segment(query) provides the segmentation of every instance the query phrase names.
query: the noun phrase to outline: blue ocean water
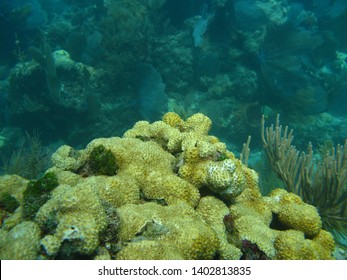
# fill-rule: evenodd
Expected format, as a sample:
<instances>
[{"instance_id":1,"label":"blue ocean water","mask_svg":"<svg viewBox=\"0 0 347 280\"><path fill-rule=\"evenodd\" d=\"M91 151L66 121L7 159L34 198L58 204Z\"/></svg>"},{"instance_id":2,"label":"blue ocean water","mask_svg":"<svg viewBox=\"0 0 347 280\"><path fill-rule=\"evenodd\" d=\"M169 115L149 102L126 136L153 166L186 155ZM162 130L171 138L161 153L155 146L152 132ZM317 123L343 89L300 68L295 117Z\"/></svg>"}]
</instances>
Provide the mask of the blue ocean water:
<instances>
[{"instance_id":1,"label":"blue ocean water","mask_svg":"<svg viewBox=\"0 0 347 280\"><path fill-rule=\"evenodd\" d=\"M26 132L39 131L41 144L50 154L61 142L79 149L98 137L120 136L138 120L153 122L160 119L165 112L174 111L185 119L194 113L200 112L211 118L213 125L211 133L227 144L228 148L238 155L248 135L252 135L251 150L255 150L258 160L250 160L250 166L261 173L259 155L263 152L260 131L262 113L266 118L267 125L274 123L278 113L281 117L281 123L294 129L294 144L299 151L306 151L308 143L312 143L318 159L338 144L344 144L347 134L347 0L153 0L149 1L135 0L0 0L0 155L8 159L26 140ZM337 241L345 244L346 231L342 233ZM346 180L342 189L347 191Z\"/></svg>"}]
</instances>

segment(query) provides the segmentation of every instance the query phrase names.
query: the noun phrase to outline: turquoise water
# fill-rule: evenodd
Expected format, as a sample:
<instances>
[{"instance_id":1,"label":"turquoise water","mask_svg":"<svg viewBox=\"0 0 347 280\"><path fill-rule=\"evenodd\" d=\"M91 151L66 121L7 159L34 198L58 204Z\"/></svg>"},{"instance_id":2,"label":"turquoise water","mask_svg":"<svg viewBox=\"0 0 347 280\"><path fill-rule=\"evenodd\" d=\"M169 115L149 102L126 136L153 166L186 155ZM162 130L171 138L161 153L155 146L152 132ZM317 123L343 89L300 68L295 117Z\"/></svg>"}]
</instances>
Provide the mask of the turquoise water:
<instances>
[{"instance_id":1,"label":"turquoise water","mask_svg":"<svg viewBox=\"0 0 347 280\"><path fill-rule=\"evenodd\" d=\"M266 126L274 124L278 113L282 123L293 129L295 137L292 143L298 151L307 151L308 144L312 143L314 157L318 163L339 144L344 145L347 134L347 2L343 0L330 1L326 0L147 0L53 0L0 0L0 149L2 174L18 174L28 179L38 179L50 165L50 155L63 144L82 150L94 138L120 136L140 120L154 122L167 112L176 112L183 120L196 113L202 113L210 118L213 124L210 134L217 136L238 157L248 136L252 136L249 166L259 172L261 192L266 196L274 187L285 187L273 172L266 159L260 134L261 116L265 116ZM339 214L343 224L342 228L331 227L336 240L345 245L346 229L346 188L347 164L341 168ZM30 160L31 169L19 164Z\"/></svg>"}]
</instances>

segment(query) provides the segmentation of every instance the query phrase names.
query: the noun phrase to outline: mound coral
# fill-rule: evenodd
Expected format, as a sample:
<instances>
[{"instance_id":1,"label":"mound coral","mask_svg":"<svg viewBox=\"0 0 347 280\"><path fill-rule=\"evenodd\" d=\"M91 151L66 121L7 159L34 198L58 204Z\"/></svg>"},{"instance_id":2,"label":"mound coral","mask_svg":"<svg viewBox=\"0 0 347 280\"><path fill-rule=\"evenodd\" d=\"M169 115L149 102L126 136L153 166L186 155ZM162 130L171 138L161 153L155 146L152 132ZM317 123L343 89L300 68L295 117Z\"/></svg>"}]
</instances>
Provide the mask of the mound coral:
<instances>
[{"instance_id":1,"label":"mound coral","mask_svg":"<svg viewBox=\"0 0 347 280\"><path fill-rule=\"evenodd\" d=\"M88 255L94 252L97 248L99 244L99 235L106 226L106 216L105 211L93 189L92 185L87 182L83 182L74 186L64 185L60 185L53 191L51 199L47 203L42 206L36 215L35 220L40 227L48 233L46 236L42 245L49 245L49 248L45 250L48 255L53 255L58 254L59 245L64 246L61 253L65 256L76 255ZM51 242L47 242L47 235L52 235ZM52 242L54 245L55 250L52 249ZM69 250L68 254L65 250Z\"/></svg>"},{"instance_id":2,"label":"mound coral","mask_svg":"<svg viewBox=\"0 0 347 280\"><path fill-rule=\"evenodd\" d=\"M129 204L119 207L118 212L120 220L119 241L127 245L117 254L117 259L212 259L217 251L219 244L216 233L207 225L199 214L190 206L183 202L170 206L162 206L152 202L140 205Z\"/></svg>"},{"instance_id":3,"label":"mound coral","mask_svg":"<svg viewBox=\"0 0 347 280\"><path fill-rule=\"evenodd\" d=\"M212 121L202 114L196 114L184 121L176 113L167 113L161 121L152 122L139 121L121 137L101 138L93 140L81 151L65 145L59 148L52 156L53 167L47 170L43 178L35 182L30 182L15 175L0 177L0 195L9 198L13 197L20 204L6 210L0 235L0 249L4 251L3 257L17 259L27 258L66 259L86 258L91 259L274 259L331 259L334 248L334 241L329 233L321 229L321 220L315 208L303 202L301 198L284 190L276 190L264 198L259 190L257 173L246 166L215 137L208 134ZM27 195L36 192L41 204L30 205ZM25 232L21 241L15 238L17 231ZM29 229L35 234L28 234Z\"/></svg>"},{"instance_id":4,"label":"mound coral","mask_svg":"<svg viewBox=\"0 0 347 280\"><path fill-rule=\"evenodd\" d=\"M233 240L247 240L257 247L268 259L331 259L334 248L334 241L330 233L321 229L321 220L316 209L312 206L304 203L299 196L288 192L282 189L276 189L267 197L260 197L236 203L230 206L230 212L233 219L233 230L231 233Z\"/></svg>"}]
</instances>

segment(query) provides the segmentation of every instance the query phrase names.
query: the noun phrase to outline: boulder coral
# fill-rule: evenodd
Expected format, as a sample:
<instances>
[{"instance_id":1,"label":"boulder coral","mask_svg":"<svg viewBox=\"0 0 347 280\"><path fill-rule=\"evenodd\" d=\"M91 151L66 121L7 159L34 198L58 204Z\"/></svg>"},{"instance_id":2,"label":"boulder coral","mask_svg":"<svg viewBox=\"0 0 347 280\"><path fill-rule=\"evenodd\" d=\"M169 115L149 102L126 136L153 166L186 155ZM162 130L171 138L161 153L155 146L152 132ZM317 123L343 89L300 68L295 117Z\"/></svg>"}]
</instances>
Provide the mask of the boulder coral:
<instances>
[{"instance_id":1,"label":"boulder coral","mask_svg":"<svg viewBox=\"0 0 347 280\"><path fill-rule=\"evenodd\" d=\"M282 189L275 190L267 196L261 196L257 173L246 166L215 137L208 134L212 124L211 120L202 114L196 114L184 120L177 114L171 112L164 115L162 121L153 122L139 121L121 137L99 138L92 141L81 151L65 145L59 148L52 156L53 165L40 180L30 182L16 175L0 176L0 197L15 198L18 204L14 207L0 206L2 223L0 231L0 249L2 258L19 259L309 259L332 259L335 245L330 233L323 230L319 214L314 207L304 203L301 198ZM22 207L28 207L27 193L34 186L41 186L46 177L54 178L54 188L44 188L44 192L37 191L46 198L28 217ZM15 237L19 234L23 237L19 240Z\"/></svg>"},{"instance_id":2,"label":"boulder coral","mask_svg":"<svg viewBox=\"0 0 347 280\"><path fill-rule=\"evenodd\" d=\"M184 202L177 203L173 205L167 206L158 205L157 203L151 202L139 205L129 204L122 206L118 210L120 220L119 241L125 244L124 248L117 255L117 259L213 259L219 246L217 235L213 229L209 227L199 214L190 206Z\"/></svg>"}]
</instances>

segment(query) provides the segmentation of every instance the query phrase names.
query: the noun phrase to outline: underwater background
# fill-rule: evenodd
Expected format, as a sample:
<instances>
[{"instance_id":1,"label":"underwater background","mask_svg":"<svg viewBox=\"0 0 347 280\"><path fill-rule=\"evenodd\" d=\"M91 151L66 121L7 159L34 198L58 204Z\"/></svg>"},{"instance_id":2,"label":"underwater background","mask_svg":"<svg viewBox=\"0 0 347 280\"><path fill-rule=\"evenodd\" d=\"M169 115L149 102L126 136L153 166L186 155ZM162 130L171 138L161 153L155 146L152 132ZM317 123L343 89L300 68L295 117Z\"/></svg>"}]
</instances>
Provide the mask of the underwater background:
<instances>
[{"instance_id":1,"label":"underwater background","mask_svg":"<svg viewBox=\"0 0 347 280\"><path fill-rule=\"evenodd\" d=\"M323 228L331 232L339 249L338 258L346 258L347 231L347 106L347 1L342 0L24 0L0 0L0 161L1 175L19 175L33 183L46 179L45 171L52 166L51 156L60 146L67 145L77 151L83 149L94 139L127 135L136 122L142 120L150 123L161 120L166 112L175 112L183 121L200 112L212 121L210 134L215 136L238 157L243 154L242 147L251 135L250 152L242 162L259 173L259 187L262 195L266 196L277 187L296 193L305 202L316 207L323 220ZM275 162L280 156L287 157L287 162L299 162L298 168L307 169L316 183L306 189L313 194L305 194L300 172L284 171ZM262 129L272 124L279 130L279 124L288 125L295 137L281 134L282 142L271 139L271 132L262 138ZM5 199L13 202L8 193L0 192L0 214L2 223L16 208L6 208ZM266 142L275 145L294 145L291 158L266 147ZM82 176L90 175L90 169L79 167L75 171ZM91 252L67 255L72 258L88 258ZM146 141L157 136L140 134L133 137ZM250 251L256 251L253 244L242 244ZM99 153L108 158L108 153L94 145ZM69 258L60 251L55 258ZM291 172L293 179L290 183L286 176ZM220 157L230 158L217 149ZM103 175L115 175L108 169ZM328 188L321 187L325 178ZM301 181L297 188L289 186ZM228 217L224 222L227 228ZM326 171L328 175L320 177Z\"/></svg>"}]
</instances>

